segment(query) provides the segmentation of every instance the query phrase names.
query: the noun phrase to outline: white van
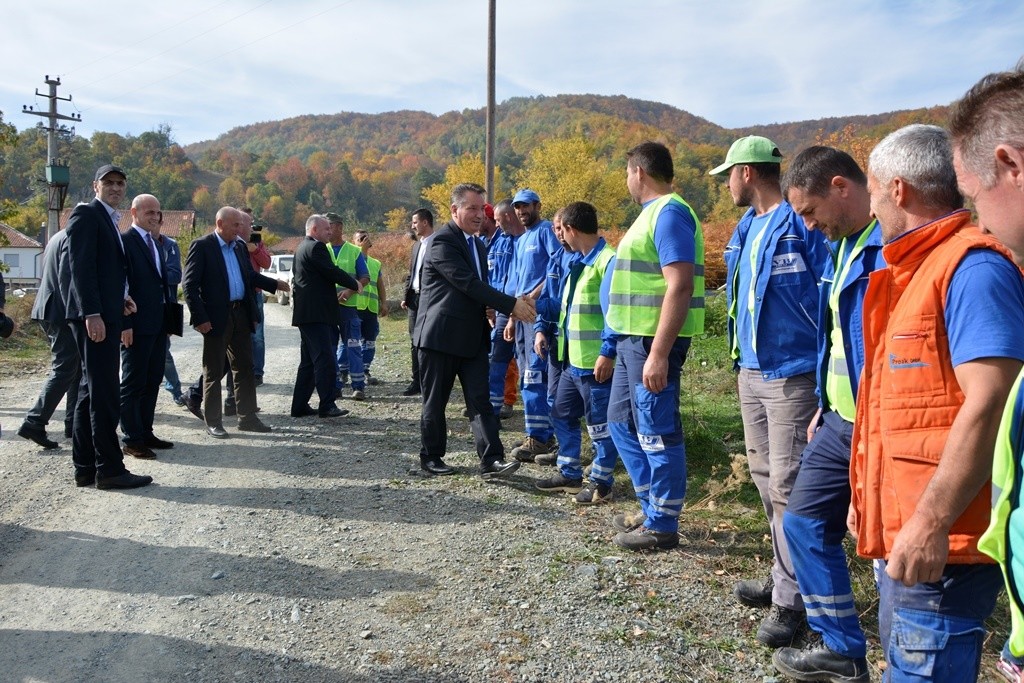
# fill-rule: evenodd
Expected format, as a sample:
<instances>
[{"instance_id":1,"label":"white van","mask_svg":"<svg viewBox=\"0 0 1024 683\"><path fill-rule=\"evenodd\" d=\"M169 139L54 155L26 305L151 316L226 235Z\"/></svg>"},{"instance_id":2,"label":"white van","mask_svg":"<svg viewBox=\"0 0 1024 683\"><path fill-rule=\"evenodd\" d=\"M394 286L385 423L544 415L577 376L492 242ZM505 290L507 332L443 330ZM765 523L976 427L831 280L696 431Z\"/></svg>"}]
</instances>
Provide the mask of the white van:
<instances>
[{"instance_id":1,"label":"white van","mask_svg":"<svg viewBox=\"0 0 1024 683\"><path fill-rule=\"evenodd\" d=\"M286 254L284 255L272 255L271 260L271 265L262 272L271 278L287 281L290 287L292 281L293 255ZM279 305L289 305L290 295L286 292L280 292L276 294Z\"/></svg>"}]
</instances>

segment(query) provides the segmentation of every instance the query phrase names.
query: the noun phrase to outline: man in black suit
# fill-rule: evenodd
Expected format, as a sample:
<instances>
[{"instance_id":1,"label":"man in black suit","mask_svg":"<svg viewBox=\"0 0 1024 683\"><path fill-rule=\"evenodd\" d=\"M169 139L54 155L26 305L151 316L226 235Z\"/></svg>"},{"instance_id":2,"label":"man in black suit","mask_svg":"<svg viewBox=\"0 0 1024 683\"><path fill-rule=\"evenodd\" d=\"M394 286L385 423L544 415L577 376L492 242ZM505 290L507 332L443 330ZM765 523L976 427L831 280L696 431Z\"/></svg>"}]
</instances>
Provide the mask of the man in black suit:
<instances>
[{"instance_id":1,"label":"man in black suit","mask_svg":"<svg viewBox=\"0 0 1024 683\"><path fill-rule=\"evenodd\" d=\"M203 359L205 418L208 433L215 438L228 438L223 426L220 380L224 373L226 353L233 372L239 430L265 433L272 430L256 416L256 397L252 358L252 334L260 317L254 295L257 287L272 292L289 290L287 283L265 277L252 269L244 245L236 241L241 225L241 211L225 205L216 213L216 231L194 241L187 256L183 284L185 299L191 315L190 324L204 336Z\"/></svg>"},{"instance_id":2,"label":"man in black suit","mask_svg":"<svg viewBox=\"0 0 1024 683\"><path fill-rule=\"evenodd\" d=\"M445 411L456 376L461 382L484 478L508 475L518 469L519 463L504 461L504 449L498 434L499 424L489 400L488 377L488 357L491 327L488 318L488 308L500 311L520 320L533 321L536 315L534 302L527 298L516 299L491 287L486 283L487 273L486 259L482 244L474 237L484 216L484 189L478 185L465 183L453 188L451 210L454 219L433 235L420 275L421 282L413 342L418 350L420 374L424 400L421 418L421 468L428 473L441 475L454 473L443 461L446 450L447 431Z\"/></svg>"},{"instance_id":3,"label":"man in black suit","mask_svg":"<svg viewBox=\"0 0 1024 683\"><path fill-rule=\"evenodd\" d=\"M135 197L131 205L132 227L121 235L130 267L128 281L130 295L138 308L135 313L124 318L122 331L120 404L124 454L138 458L149 459L157 457L152 449L165 449L173 447L172 443L156 437L153 432L155 408L166 357L167 333L165 322L165 306L172 300L167 281L166 265L151 232L159 227L160 205L155 195L143 194Z\"/></svg>"},{"instance_id":4,"label":"man in black suit","mask_svg":"<svg viewBox=\"0 0 1024 683\"><path fill-rule=\"evenodd\" d=\"M70 288L70 272L59 270L60 255L66 244L67 232L61 230L48 241L43 256L43 270L40 285L30 315L41 327L49 340L51 352L51 369L36 402L29 410L17 433L24 438L31 440L46 449L56 449L60 445L46 435L46 426L62 398L66 395L64 426L65 436L71 437L74 412L78 397L78 387L81 377L82 363L72 332L66 321L65 294Z\"/></svg>"},{"instance_id":5,"label":"man in black suit","mask_svg":"<svg viewBox=\"0 0 1024 683\"><path fill-rule=\"evenodd\" d=\"M411 226L413 237L416 241L411 252L409 273L406 279L405 293L400 307L408 311L409 334L411 341L415 330L416 312L420 288L420 276L423 260L427 252L429 241L434 232L434 217L432 212L425 208L421 208L412 213ZM413 396L421 393L418 353L413 343L411 347L412 357L412 380L406 389L402 392L403 396Z\"/></svg>"},{"instance_id":6,"label":"man in black suit","mask_svg":"<svg viewBox=\"0 0 1024 683\"><path fill-rule=\"evenodd\" d=\"M60 270L70 273L70 286L66 300L66 315L83 364L82 377L73 425L73 456L76 486L95 485L100 489L134 488L152 483L152 477L132 474L125 468L117 434L119 415L119 352L122 317L136 312L136 305L129 295L127 281L130 267L117 226L119 218L116 209L126 194L126 174L121 168L105 164L96 171L94 185L96 198L88 204L80 204L73 210L66 227L66 248L61 251Z\"/></svg>"},{"instance_id":7,"label":"man in black suit","mask_svg":"<svg viewBox=\"0 0 1024 683\"><path fill-rule=\"evenodd\" d=\"M338 327L341 317L335 286L362 292L362 284L334 264L325 244L331 239L332 230L330 222L325 216L314 214L306 220L306 238L299 244L294 254L292 288L293 292L292 325L298 327L300 335L300 362L293 391L291 410L292 418L316 414L323 418L339 417L349 413L337 407L335 385L336 371L334 351L338 342ZM313 410L308 404L315 385L319 400L319 409Z\"/></svg>"}]
</instances>

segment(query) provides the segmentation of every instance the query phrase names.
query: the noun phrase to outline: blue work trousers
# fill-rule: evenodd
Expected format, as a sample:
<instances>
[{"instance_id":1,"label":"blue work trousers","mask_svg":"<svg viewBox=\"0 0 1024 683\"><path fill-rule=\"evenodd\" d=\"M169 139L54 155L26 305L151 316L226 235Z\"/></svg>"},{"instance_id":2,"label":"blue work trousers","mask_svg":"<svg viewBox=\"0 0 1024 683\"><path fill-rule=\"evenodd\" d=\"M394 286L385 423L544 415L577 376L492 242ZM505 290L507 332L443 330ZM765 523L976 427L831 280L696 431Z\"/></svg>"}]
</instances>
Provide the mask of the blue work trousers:
<instances>
[{"instance_id":1,"label":"blue work trousers","mask_svg":"<svg viewBox=\"0 0 1024 683\"><path fill-rule=\"evenodd\" d=\"M655 395L643 386L643 370L653 339L649 337L627 336L618 340L616 365L612 381L608 418L612 439L632 480L635 492L647 520L645 526L661 533L678 531L678 521L686 491L686 453L679 407L681 370L691 342L689 337L678 337L668 355L667 387Z\"/></svg>"},{"instance_id":2,"label":"blue work trousers","mask_svg":"<svg viewBox=\"0 0 1024 683\"><path fill-rule=\"evenodd\" d=\"M508 316L499 312L496 316L495 326L491 336L492 343L489 358L489 399L495 412L499 412L503 405L505 380L510 362L515 355L515 341L506 341L503 336L503 332L508 322Z\"/></svg>"},{"instance_id":3,"label":"blue work trousers","mask_svg":"<svg viewBox=\"0 0 1024 683\"><path fill-rule=\"evenodd\" d=\"M339 342L337 356L338 372L348 373L351 384L353 390L363 390L365 386L365 378L362 353L362 337L361 320L355 307L341 306L341 322L339 330ZM339 391L345 387L338 386Z\"/></svg>"},{"instance_id":4,"label":"blue work trousers","mask_svg":"<svg viewBox=\"0 0 1024 683\"><path fill-rule=\"evenodd\" d=\"M368 373L371 365L375 357L375 348L380 328L378 315L367 309L358 311L358 314L361 322L362 354L364 373Z\"/></svg>"},{"instance_id":5,"label":"blue work trousers","mask_svg":"<svg viewBox=\"0 0 1024 683\"><path fill-rule=\"evenodd\" d=\"M783 516L783 528L810 627L821 634L826 645L833 651L850 658L857 658L866 656L866 640L859 623L843 542L847 530L846 520L851 497L849 474L853 425L832 411L824 412L822 423L801 455L800 467Z\"/></svg>"},{"instance_id":6,"label":"blue work trousers","mask_svg":"<svg viewBox=\"0 0 1024 683\"><path fill-rule=\"evenodd\" d=\"M560 374L551 414L551 418L559 445L557 464L562 475L568 479L581 479L583 474L581 463L581 417L586 420L588 433L596 451L591 467L590 481L609 486L613 485L613 473L618 455L608 427L607 413L612 381L598 383L592 373L580 374L568 366Z\"/></svg>"},{"instance_id":7,"label":"blue work trousers","mask_svg":"<svg viewBox=\"0 0 1024 683\"><path fill-rule=\"evenodd\" d=\"M526 435L542 442L548 442L553 434L550 418L550 410L547 394L547 380L548 360L537 355L534 349L534 335L533 325L517 321L515 325L516 356L522 379L521 389L524 407L525 429Z\"/></svg>"}]
</instances>

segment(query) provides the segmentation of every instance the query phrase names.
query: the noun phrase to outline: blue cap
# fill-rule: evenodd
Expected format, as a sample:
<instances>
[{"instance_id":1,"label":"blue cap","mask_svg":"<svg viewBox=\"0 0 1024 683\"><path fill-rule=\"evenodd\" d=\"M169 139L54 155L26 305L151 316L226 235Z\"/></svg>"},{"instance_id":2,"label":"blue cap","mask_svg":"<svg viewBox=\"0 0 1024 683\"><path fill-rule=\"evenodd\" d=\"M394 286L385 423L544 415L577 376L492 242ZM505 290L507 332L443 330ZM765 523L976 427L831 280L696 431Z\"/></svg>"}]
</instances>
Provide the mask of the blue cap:
<instances>
[{"instance_id":1,"label":"blue cap","mask_svg":"<svg viewBox=\"0 0 1024 683\"><path fill-rule=\"evenodd\" d=\"M532 190L524 188L518 191L515 195L512 201L513 205L520 203L540 203L540 198L538 194Z\"/></svg>"}]
</instances>

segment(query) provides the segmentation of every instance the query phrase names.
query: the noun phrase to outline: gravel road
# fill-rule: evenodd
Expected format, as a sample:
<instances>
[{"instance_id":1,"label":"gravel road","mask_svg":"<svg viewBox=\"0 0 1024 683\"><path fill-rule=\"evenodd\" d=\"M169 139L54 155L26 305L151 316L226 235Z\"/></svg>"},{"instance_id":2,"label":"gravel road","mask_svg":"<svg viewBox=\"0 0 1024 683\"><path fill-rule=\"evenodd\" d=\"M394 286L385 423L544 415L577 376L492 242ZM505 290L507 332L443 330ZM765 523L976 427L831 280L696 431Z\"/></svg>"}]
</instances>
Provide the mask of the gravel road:
<instances>
[{"instance_id":1,"label":"gravel road","mask_svg":"<svg viewBox=\"0 0 1024 683\"><path fill-rule=\"evenodd\" d=\"M155 433L176 443L156 461L132 461L131 470L154 476L155 485L126 492L74 487L69 442L49 453L14 435L46 372L0 375L0 628L0 681L353 681L487 681L774 681L769 651L753 640L760 614L733 603L732 549L771 554L761 535L686 519L679 549L657 554L630 554L610 544L612 512L632 510L624 474L616 486L620 502L610 507L585 508L533 491L532 480L547 473L537 466L525 466L509 481L485 483L475 475L476 460L460 400L449 406L450 463L462 469L455 477L427 478L418 475L418 399L399 396L409 372L404 320L387 321L375 369L383 382L364 403L341 401L354 414L337 420L288 418L290 390L298 360L298 334L289 324L290 308L267 303L268 382L258 390L262 418L276 429L269 435L238 433L228 421L229 440L208 438L199 422L161 391ZM190 330L171 346L183 379L199 372L200 337ZM519 410L504 434L509 449L522 434ZM50 436L60 433L62 411L58 411Z\"/></svg>"}]
</instances>

